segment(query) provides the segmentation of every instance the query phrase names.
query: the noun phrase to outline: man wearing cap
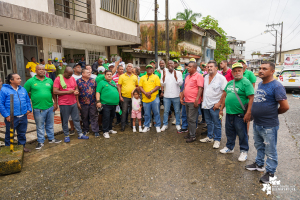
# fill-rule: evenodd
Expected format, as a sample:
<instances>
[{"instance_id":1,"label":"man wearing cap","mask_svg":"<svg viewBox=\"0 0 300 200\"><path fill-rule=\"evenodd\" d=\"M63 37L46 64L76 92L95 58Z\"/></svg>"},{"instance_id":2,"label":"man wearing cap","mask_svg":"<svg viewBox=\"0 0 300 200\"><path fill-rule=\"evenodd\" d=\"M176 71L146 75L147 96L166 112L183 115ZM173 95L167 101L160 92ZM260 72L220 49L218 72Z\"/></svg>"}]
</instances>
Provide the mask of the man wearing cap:
<instances>
[{"instance_id":1,"label":"man wearing cap","mask_svg":"<svg viewBox=\"0 0 300 200\"><path fill-rule=\"evenodd\" d=\"M75 79L76 81L82 77L81 73L82 71L81 64L78 63L77 62L73 68L74 74L72 75Z\"/></svg>"},{"instance_id":2,"label":"man wearing cap","mask_svg":"<svg viewBox=\"0 0 300 200\"><path fill-rule=\"evenodd\" d=\"M228 82L224 90L224 100L223 100L219 115L223 116L223 110L226 106L226 123L225 125L227 141L226 145L220 152L224 154L229 153L233 153L235 144L237 134L239 138L240 150L240 155L238 159L240 161L247 161L247 153L249 149L247 131L247 123L250 122L251 114L251 109L254 97L254 90L252 85L249 80L243 77L243 67L241 63L238 62L232 65L232 74L235 80ZM248 108L244 112L245 104L248 104Z\"/></svg>"},{"instance_id":3,"label":"man wearing cap","mask_svg":"<svg viewBox=\"0 0 300 200\"><path fill-rule=\"evenodd\" d=\"M253 72L248 70L247 69L247 62L244 60L239 60L238 62L242 64L243 68L243 77L247 78L252 84L253 86L254 89L255 87L256 79L257 79Z\"/></svg>"},{"instance_id":4,"label":"man wearing cap","mask_svg":"<svg viewBox=\"0 0 300 200\"><path fill-rule=\"evenodd\" d=\"M150 61L150 64L153 68L153 74L157 75L159 78L160 80L161 76L160 69L158 72L155 68L155 61L151 60L153 61ZM140 74L139 76L141 77L147 74L147 69L145 72Z\"/></svg>"},{"instance_id":5,"label":"man wearing cap","mask_svg":"<svg viewBox=\"0 0 300 200\"><path fill-rule=\"evenodd\" d=\"M80 63L82 68L85 68L86 64L86 61L85 61L83 56L82 56L80 61L78 62Z\"/></svg>"},{"instance_id":6,"label":"man wearing cap","mask_svg":"<svg viewBox=\"0 0 300 200\"><path fill-rule=\"evenodd\" d=\"M107 67L109 66L108 59L106 57L104 60L103 66L106 70L110 69Z\"/></svg>"},{"instance_id":7,"label":"man wearing cap","mask_svg":"<svg viewBox=\"0 0 300 200\"><path fill-rule=\"evenodd\" d=\"M59 66L57 66L56 71L56 77L60 75L64 74L64 72L66 68L66 67L67 66L63 65L63 61L61 59L59 62Z\"/></svg>"},{"instance_id":8,"label":"man wearing cap","mask_svg":"<svg viewBox=\"0 0 300 200\"><path fill-rule=\"evenodd\" d=\"M232 71L231 69L227 67L228 62L225 60L223 60L222 62L221 60L220 67L222 70L222 74L226 79L228 82L234 79L233 74L232 76Z\"/></svg>"},{"instance_id":9,"label":"man wearing cap","mask_svg":"<svg viewBox=\"0 0 300 200\"><path fill-rule=\"evenodd\" d=\"M102 58L99 58L98 61L95 62L92 66L92 73L97 73L98 71L98 67L103 66L103 62Z\"/></svg>"},{"instance_id":10,"label":"man wearing cap","mask_svg":"<svg viewBox=\"0 0 300 200\"><path fill-rule=\"evenodd\" d=\"M49 63L45 65L45 71L46 69L49 75L49 78L53 80L51 81L54 81L56 77L56 69L55 65L52 64L52 61L49 57L48 62Z\"/></svg>"},{"instance_id":11,"label":"man wearing cap","mask_svg":"<svg viewBox=\"0 0 300 200\"><path fill-rule=\"evenodd\" d=\"M126 73L120 75L118 81L118 89L119 93L120 101L122 105L121 127L122 132L123 131L125 130L125 126L127 122L128 113L128 109L129 107L129 112L131 115L132 105L132 101L131 97L132 91L136 89L138 86L138 80L137 76L134 75L132 71L133 71L133 65L130 63L128 63L126 70L127 70ZM123 68L120 64L118 67L122 69ZM132 124L132 117L131 119L131 126Z\"/></svg>"},{"instance_id":12,"label":"man wearing cap","mask_svg":"<svg viewBox=\"0 0 300 200\"><path fill-rule=\"evenodd\" d=\"M38 63L37 63L35 58L33 57L32 57L30 62L27 63L26 68L26 69L30 70L29 71L32 78L35 74L36 76L36 66L40 64Z\"/></svg>"},{"instance_id":13,"label":"man wearing cap","mask_svg":"<svg viewBox=\"0 0 300 200\"><path fill-rule=\"evenodd\" d=\"M144 123L145 127L142 132L147 132L151 129L149 128L151 117L151 109L154 115L156 124L155 124L157 132L161 132L160 128L161 124L160 118L159 107L160 103L159 101L159 97L157 96L158 92L158 90L160 87L160 81L159 77L153 74L154 69L152 65L147 65L146 68L147 74L141 77L139 84L140 91L142 92L142 98L143 106L145 114L144 115L145 121Z\"/></svg>"},{"instance_id":14,"label":"man wearing cap","mask_svg":"<svg viewBox=\"0 0 300 200\"><path fill-rule=\"evenodd\" d=\"M179 65L178 60L177 59L173 59L174 65L174 69L176 70Z\"/></svg>"},{"instance_id":15,"label":"man wearing cap","mask_svg":"<svg viewBox=\"0 0 300 200\"><path fill-rule=\"evenodd\" d=\"M66 61L65 57L62 57L63 65L67 66L68 64Z\"/></svg>"},{"instance_id":16,"label":"man wearing cap","mask_svg":"<svg viewBox=\"0 0 300 200\"><path fill-rule=\"evenodd\" d=\"M101 65L98 69L98 74L95 80L96 80L96 83L99 84L99 82L105 79L104 72L105 72L105 68L102 66Z\"/></svg>"},{"instance_id":17,"label":"man wearing cap","mask_svg":"<svg viewBox=\"0 0 300 200\"><path fill-rule=\"evenodd\" d=\"M59 66L59 62L57 61L59 61L57 57L55 57L53 63L56 68Z\"/></svg>"}]
</instances>

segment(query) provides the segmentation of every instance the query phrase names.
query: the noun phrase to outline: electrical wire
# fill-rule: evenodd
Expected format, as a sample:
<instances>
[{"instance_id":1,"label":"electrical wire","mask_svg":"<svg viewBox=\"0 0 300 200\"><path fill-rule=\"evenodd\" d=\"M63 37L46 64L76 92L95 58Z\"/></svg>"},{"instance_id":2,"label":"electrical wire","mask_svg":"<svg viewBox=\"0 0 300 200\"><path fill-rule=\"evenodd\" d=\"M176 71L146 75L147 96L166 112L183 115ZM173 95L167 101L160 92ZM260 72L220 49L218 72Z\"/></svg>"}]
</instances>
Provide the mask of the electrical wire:
<instances>
[{"instance_id":1,"label":"electrical wire","mask_svg":"<svg viewBox=\"0 0 300 200\"><path fill-rule=\"evenodd\" d=\"M273 24L277 13L280 2L280 0L279 0L276 10L273 20Z\"/></svg>"},{"instance_id":2,"label":"electrical wire","mask_svg":"<svg viewBox=\"0 0 300 200\"><path fill-rule=\"evenodd\" d=\"M300 25L299 23L298 25L294 30L290 32L290 34L289 33L286 37L282 38L285 39L294 32Z\"/></svg>"},{"instance_id":3,"label":"electrical wire","mask_svg":"<svg viewBox=\"0 0 300 200\"><path fill-rule=\"evenodd\" d=\"M293 41L294 38L299 35L300 31L289 41L287 43L286 41L285 45L291 42L292 41Z\"/></svg>"},{"instance_id":4,"label":"electrical wire","mask_svg":"<svg viewBox=\"0 0 300 200\"><path fill-rule=\"evenodd\" d=\"M154 4L151 4L151 5L148 10L146 14L143 19L144 20L148 14L149 12L152 8Z\"/></svg>"},{"instance_id":5,"label":"electrical wire","mask_svg":"<svg viewBox=\"0 0 300 200\"><path fill-rule=\"evenodd\" d=\"M267 25L268 24L271 11L272 7L273 0L271 2L271 4L270 9L267 21Z\"/></svg>"},{"instance_id":6,"label":"electrical wire","mask_svg":"<svg viewBox=\"0 0 300 200\"><path fill-rule=\"evenodd\" d=\"M284 12L289 1L290 0L287 0L287 1L284 8L282 13L278 21L280 22L280 20Z\"/></svg>"}]
</instances>

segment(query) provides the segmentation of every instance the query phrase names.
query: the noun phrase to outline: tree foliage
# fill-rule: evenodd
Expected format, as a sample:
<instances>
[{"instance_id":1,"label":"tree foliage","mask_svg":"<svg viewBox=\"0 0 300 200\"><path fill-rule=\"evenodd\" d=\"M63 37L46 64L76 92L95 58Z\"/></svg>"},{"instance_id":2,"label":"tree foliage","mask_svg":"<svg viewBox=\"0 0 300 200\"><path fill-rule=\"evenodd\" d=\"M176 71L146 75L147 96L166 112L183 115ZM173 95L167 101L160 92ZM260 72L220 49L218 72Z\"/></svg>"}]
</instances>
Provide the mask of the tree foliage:
<instances>
[{"instance_id":1,"label":"tree foliage","mask_svg":"<svg viewBox=\"0 0 300 200\"><path fill-rule=\"evenodd\" d=\"M188 21L189 20L194 23L198 22L197 21L197 18L199 18L203 15L200 13L193 13L193 11L188 9L185 9L184 12L178 12L176 15L176 19L179 20L184 20Z\"/></svg>"},{"instance_id":2,"label":"tree foliage","mask_svg":"<svg viewBox=\"0 0 300 200\"><path fill-rule=\"evenodd\" d=\"M218 21L209 15L207 16L202 18L202 19L198 24L201 28L208 29L213 29L217 31L221 35L220 37L218 36L215 37L216 41L216 48L214 52L214 58L217 63L219 63L223 60L227 60L227 56L231 54L232 51L231 48L230 48L226 37L227 33L219 26Z\"/></svg>"}]
</instances>

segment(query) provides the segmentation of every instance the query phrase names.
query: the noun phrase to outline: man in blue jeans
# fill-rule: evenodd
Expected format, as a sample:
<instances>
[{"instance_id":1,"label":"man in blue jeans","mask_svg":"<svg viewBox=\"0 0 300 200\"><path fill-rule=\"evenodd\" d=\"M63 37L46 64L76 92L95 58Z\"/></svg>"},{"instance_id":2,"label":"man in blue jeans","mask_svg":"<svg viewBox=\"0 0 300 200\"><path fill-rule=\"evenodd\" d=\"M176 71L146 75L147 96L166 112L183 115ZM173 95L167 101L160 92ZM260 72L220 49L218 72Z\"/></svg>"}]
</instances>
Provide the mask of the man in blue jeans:
<instances>
[{"instance_id":1,"label":"man in blue jeans","mask_svg":"<svg viewBox=\"0 0 300 200\"><path fill-rule=\"evenodd\" d=\"M212 60L207 63L208 75L204 79L204 87L202 107L207 125L207 131L208 133L206 138L200 139L200 142L207 143L214 142L213 148L218 149L220 145L221 137L221 121L219 115L220 107L224 97L223 92L227 84L226 78L222 75L218 73L218 67L216 61Z\"/></svg>"},{"instance_id":2,"label":"man in blue jeans","mask_svg":"<svg viewBox=\"0 0 300 200\"><path fill-rule=\"evenodd\" d=\"M175 112L176 122L176 129L179 130L181 129L180 124L180 96L179 98L180 90L180 86L181 86L183 82L182 77L182 73L179 71L174 70L174 62L170 60L169 62L168 60L168 69L163 69L162 72L163 75L161 79L161 84L164 88L163 94L164 98L163 97L164 105L164 111L163 126L160 131L165 131L168 127L168 120L171 104L173 104Z\"/></svg>"},{"instance_id":3,"label":"man in blue jeans","mask_svg":"<svg viewBox=\"0 0 300 200\"><path fill-rule=\"evenodd\" d=\"M269 178L274 176L274 174L278 165L277 146L277 132L279 128L279 123L278 114L282 114L286 112L289 108L285 89L279 81L273 79L273 75L275 71L275 64L271 62L263 62L259 69L259 76L263 81L258 84L258 88L254 96L254 100L252 108L252 115L254 119L253 128L253 133L254 145L257 151L256 159L254 163L246 166L245 168L251 171L265 171L264 166L264 160L265 156L267 157L266 164L266 173L259 180L263 183L269 183ZM280 105L278 109L278 104Z\"/></svg>"},{"instance_id":4,"label":"man in blue jeans","mask_svg":"<svg viewBox=\"0 0 300 200\"><path fill-rule=\"evenodd\" d=\"M14 96L14 117L13 115L14 123L14 131L17 130L18 145L24 145L24 152L30 152L30 149L25 148L26 140L27 122L28 124L27 116L32 110L29 97L27 92L21 85L21 79L19 75L14 73L10 73L7 78L6 84L4 84L0 92L0 111L1 115L5 118L6 131L5 136L5 146L10 146L10 124L11 120L10 111L10 95L13 94Z\"/></svg>"},{"instance_id":5,"label":"man in blue jeans","mask_svg":"<svg viewBox=\"0 0 300 200\"><path fill-rule=\"evenodd\" d=\"M28 80L25 84L24 87L27 91L32 100L33 112L34 118L36 123L38 143L35 149L40 149L44 146L45 134L45 128L48 137L49 143L60 143L61 141L54 138L54 113L57 108L57 99L56 95L53 95L53 83L52 79L45 77L45 68L39 64L36 68L36 75ZM53 106L53 99L55 103Z\"/></svg>"}]
</instances>

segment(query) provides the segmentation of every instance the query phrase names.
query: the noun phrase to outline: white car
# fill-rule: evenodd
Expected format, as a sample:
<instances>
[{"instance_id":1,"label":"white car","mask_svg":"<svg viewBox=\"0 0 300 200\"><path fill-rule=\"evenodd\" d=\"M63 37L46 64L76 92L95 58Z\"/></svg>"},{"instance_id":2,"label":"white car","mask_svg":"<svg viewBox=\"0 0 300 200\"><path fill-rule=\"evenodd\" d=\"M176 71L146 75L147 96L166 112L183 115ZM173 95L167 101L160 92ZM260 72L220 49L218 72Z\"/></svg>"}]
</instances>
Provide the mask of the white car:
<instances>
[{"instance_id":1,"label":"white car","mask_svg":"<svg viewBox=\"0 0 300 200\"><path fill-rule=\"evenodd\" d=\"M278 81L284 86L286 90L300 90L300 68L299 66L296 66L292 67L286 67L282 70L278 76Z\"/></svg>"}]
</instances>

